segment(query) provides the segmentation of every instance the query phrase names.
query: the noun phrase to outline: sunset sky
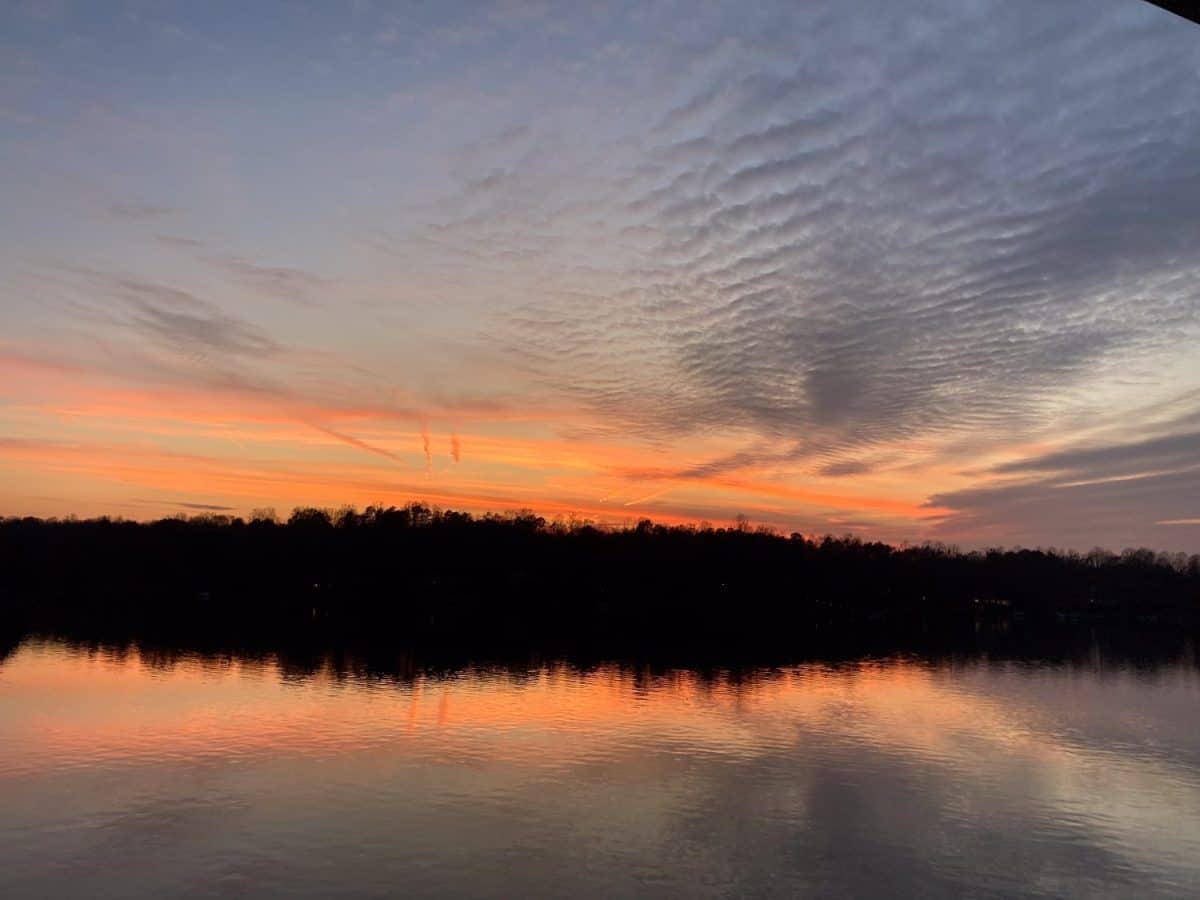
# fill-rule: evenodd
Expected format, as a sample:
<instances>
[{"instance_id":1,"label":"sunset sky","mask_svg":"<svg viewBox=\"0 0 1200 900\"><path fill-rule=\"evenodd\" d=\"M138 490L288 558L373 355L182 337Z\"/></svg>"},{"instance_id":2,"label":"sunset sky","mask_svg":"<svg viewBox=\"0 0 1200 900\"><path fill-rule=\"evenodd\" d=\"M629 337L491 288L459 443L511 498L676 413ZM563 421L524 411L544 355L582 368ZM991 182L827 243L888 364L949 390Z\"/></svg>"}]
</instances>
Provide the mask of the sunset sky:
<instances>
[{"instance_id":1,"label":"sunset sky","mask_svg":"<svg viewBox=\"0 0 1200 900\"><path fill-rule=\"evenodd\" d=\"M729 523L737 514L790 531L957 543L1200 550L1200 27L1136 0L842 4L701 2L297 3L60 2L0 5L0 515L162 517L170 514L419 501L480 512L528 507L548 517Z\"/></svg>"}]
</instances>

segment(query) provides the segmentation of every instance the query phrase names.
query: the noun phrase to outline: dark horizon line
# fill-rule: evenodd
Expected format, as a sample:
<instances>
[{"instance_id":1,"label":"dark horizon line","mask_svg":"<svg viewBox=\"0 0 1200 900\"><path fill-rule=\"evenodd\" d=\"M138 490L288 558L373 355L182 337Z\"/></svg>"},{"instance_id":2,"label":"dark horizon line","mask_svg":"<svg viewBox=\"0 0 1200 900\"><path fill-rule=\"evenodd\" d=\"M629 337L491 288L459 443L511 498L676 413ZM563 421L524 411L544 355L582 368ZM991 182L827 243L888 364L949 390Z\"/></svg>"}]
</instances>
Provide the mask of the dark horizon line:
<instances>
[{"instance_id":1,"label":"dark horizon line","mask_svg":"<svg viewBox=\"0 0 1200 900\"><path fill-rule=\"evenodd\" d=\"M401 505L368 504L360 511L354 503L331 506L294 506L288 519L282 519L274 507L252 508L248 516L237 515L235 507L198 503L174 504L192 511L144 519L106 514L83 517L70 513L64 516L0 515L0 523L32 521L44 524L74 524L118 523L146 526L178 521L227 525L262 523L286 526L299 516L310 517L322 513L334 527L344 515L360 516L389 511L423 510L432 515L452 517L467 521L530 522L539 529L558 533L590 529L605 533L619 534L647 528L696 533L749 532L782 540L801 539L815 543L825 539L850 540L900 551L910 548L931 548L962 557L977 553L1034 551L1069 558L1100 553L1115 556L1132 552L1149 552L1178 559L1200 556L1200 548L1190 551L1170 551L1144 545L1125 545L1118 550L1097 543L1087 548L1054 544L980 543L965 551L961 542L933 539L895 541L864 536L850 529L839 532L787 530L765 522L758 523L743 513L735 513L727 525L716 524L705 518L679 524L665 524L647 516L627 516L622 522L600 521L570 513L546 517L530 507L475 513L412 499Z\"/></svg>"},{"instance_id":2,"label":"dark horizon line","mask_svg":"<svg viewBox=\"0 0 1200 900\"><path fill-rule=\"evenodd\" d=\"M161 621L185 628L225 628L256 619L268 632L282 627L435 636L460 641L472 633L493 644L505 636L641 635L650 640L743 639L759 645L820 629L972 626L982 622L1150 624L1188 628L1200 625L1200 554L1160 553L1147 549L1074 551L1014 550L962 551L940 543L896 548L852 536L815 538L752 527L744 518L731 528L656 525L649 519L619 530L551 522L530 513L474 515L412 503L402 507L345 508L333 515L319 508L297 508L285 523L272 513L252 520L209 514L143 523L102 519L82 521L0 520L0 617L31 623Z\"/></svg>"}]
</instances>

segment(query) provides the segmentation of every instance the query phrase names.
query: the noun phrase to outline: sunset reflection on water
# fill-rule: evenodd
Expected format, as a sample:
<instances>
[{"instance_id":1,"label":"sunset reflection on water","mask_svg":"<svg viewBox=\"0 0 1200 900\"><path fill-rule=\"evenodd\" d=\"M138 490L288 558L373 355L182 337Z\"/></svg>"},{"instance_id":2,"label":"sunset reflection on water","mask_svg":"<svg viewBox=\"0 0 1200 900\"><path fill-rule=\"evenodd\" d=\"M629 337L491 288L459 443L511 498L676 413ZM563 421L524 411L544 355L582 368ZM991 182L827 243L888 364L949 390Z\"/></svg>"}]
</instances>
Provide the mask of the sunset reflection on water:
<instances>
[{"instance_id":1,"label":"sunset reflection on water","mask_svg":"<svg viewBox=\"0 0 1200 900\"><path fill-rule=\"evenodd\" d=\"M1200 737L1194 726L1200 683L1194 664L1182 660L1146 671L1124 666L1067 666L973 660L950 665L903 657L743 671L653 670L615 663L580 668L564 663L427 671L415 666L389 678L330 660L300 672L280 660L76 648L51 641L28 641L0 667L1 892L6 896L171 894L382 895L396 892L421 896L829 894L956 895L972 884L977 895L1179 895L1200 889Z\"/></svg>"}]
</instances>

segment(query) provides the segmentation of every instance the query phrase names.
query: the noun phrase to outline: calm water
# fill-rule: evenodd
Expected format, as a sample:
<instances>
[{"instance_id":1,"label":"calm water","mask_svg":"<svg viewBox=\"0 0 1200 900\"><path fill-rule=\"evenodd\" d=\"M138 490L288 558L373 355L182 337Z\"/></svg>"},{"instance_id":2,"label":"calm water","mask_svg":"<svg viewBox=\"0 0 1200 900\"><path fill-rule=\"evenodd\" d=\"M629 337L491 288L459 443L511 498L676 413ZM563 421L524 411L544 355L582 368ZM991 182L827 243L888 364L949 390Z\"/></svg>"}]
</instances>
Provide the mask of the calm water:
<instances>
[{"instance_id":1,"label":"calm water","mask_svg":"<svg viewBox=\"0 0 1200 900\"><path fill-rule=\"evenodd\" d=\"M605 665L581 671L564 664L381 678L326 664L299 672L274 660L151 655L26 641L0 665L0 897L325 896L505 897L908 896L1200 896L1200 680L1194 660L1136 669L1095 659L1071 665L977 661L937 665L908 657L716 674Z\"/></svg>"}]
</instances>

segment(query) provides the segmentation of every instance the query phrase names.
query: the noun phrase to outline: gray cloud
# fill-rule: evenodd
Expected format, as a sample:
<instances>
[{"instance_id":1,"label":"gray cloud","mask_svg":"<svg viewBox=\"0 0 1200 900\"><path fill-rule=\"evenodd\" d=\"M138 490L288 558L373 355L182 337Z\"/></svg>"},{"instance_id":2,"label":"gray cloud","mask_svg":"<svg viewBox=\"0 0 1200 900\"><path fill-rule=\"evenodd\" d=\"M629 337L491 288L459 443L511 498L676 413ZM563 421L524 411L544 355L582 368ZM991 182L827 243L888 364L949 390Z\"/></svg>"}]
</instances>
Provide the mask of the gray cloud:
<instances>
[{"instance_id":1,"label":"gray cloud","mask_svg":"<svg viewBox=\"0 0 1200 900\"><path fill-rule=\"evenodd\" d=\"M314 302L314 295L327 286L325 279L307 271L291 267L265 266L235 256L209 257L210 263L228 274L232 280L259 294L306 304Z\"/></svg>"},{"instance_id":2,"label":"gray cloud","mask_svg":"<svg viewBox=\"0 0 1200 900\"><path fill-rule=\"evenodd\" d=\"M1145 546L1174 550L1195 551L1195 537L1186 530L1161 523L1195 518L1200 507L1200 466L1190 470L1077 483L1046 479L1003 486L959 491L933 496L929 504L953 509L953 513L935 528L936 536L980 542L1011 543L1046 546L1083 547L1097 544L1108 547Z\"/></svg>"},{"instance_id":3,"label":"gray cloud","mask_svg":"<svg viewBox=\"0 0 1200 900\"><path fill-rule=\"evenodd\" d=\"M206 245L204 241L190 237L160 233L155 235L156 240L165 245L173 248L189 250L202 248Z\"/></svg>"},{"instance_id":4,"label":"gray cloud","mask_svg":"<svg viewBox=\"0 0 1200 900\"><path fill-rule=\"evenodd\" d=\"M148 337L174 349L198 355L213 351L239 356L257 357L278 352L280 346L258 329L183 291L133 279L120 279L114 283L114 294L127 300L130 310L128 324Z\"/></svg>"},{"instance_id":5,"label":"gray cloud","mask_svg":"<svg viewBox=\"0 0 1200 900\"><path fill-rule=\"evenodd\" d=\"M872 470L872 465L866 461L858 460L844 460L826 464L820 468L820 474L829 477L843 477L866 473Z\"/></svg>"},{"instance_id":6,"label":"gray cloud","mask_svg":"<svg viewBox=\"0 0 1200 900\"><path fill-rule=\"evenodd\" d=\"M929 505L952 510L936 529L944 536L1022 534L1027 542L1071 546L1097 542L1115 547L1142 545L1194 551L1194 537L1185 530L1164 524L1196 518L1200 513L1200 432L1187 432L1131 442L1099 444L1050 453L996 467L995 473L1014 476L999 484L941 494L930 498Z\"/></svg>"},{"instance_id":7,"label":"gray cloud","mask_svg":"<svg viewBox=\"0 0 1200 900\"><path fill-rule=\"evenodd\" d=\"M635 67L662 92L639 106L623 94L590 101L620 103L626 120L652 119L645 132L618 136L601 151L568 144L568 157L583 174L574 184L557 181L554 164L536 152L505 156L501 183L496 162L478 150L463 175L463 193L436 226L436 256L449 268L459 253L493 265L496 282L512 278L511 302L498 302L492 334L552 390L590 407L617 429L670 436L739 428L804 444L834 465L874 444L941 430L1031 430L1051 423L1050 402L1072 387L1096 383L1178 347L1200 324L1200 221L1194 148L1200 144L1200 113L1186 87L1200 70L1200 50L1189 27L1155 9L1111 3L1086 15L1069 6L946 3L915 10L887 6L850 15L789 5L763 8L743 21L703 21ZM504 256L525 245L539 248L537 301L520 302L522 265Z\"/></svg>"},{"instance_id":8,"label":"gray cloud","mask_svg":"<svg viewBox=\"0 0 1200 900\"><path fill-rule=\"evenodd\" d=\"M553 106L491 152L484 137L455 159L459 190L388 246L416 272L488 298L483 339L507 354L546 396L591 410L594 430L666 445L696 435L745 435L746 446L695 467L623 473L649 479L690 479L777 463L836 478L907 462L888 447L898 441L1013 442L1053 433L1060 442L1105 414L1103 396L1125 381L1165 389L1164 361L1179 361L1200 336L1199 107L1192 89L1200 72L1200 47L1192 27L1148 5L942 4L915 9L880 3L868 11L765 4L742 16L722 7L676 18L679 28L653 30L671 5L650 7L636 29L672 38L626 49L629 83L656 87L640 95L613 73L610 59L582 60L539 95L562 98L610 129L567 130L568 115ZM1130 420L1104 443L1010 465L993 474L1010 480L929 500L954 512L935 527L943 536L1020 534L1031 543L1163 543L1159 521L1197 516L1194 436L1200 398L1192 397L1162 429Z\"/></svg>"},{"instance_id":9,"label":"gray cloud","mask_svg":"<svg viewBox=\"0 0 1200 900\"><path fill-rule=\"evenodd\" d=\"M63 271L76 280L76 286L87 299L76 306L86 318L122 327L163 348L193 358L203 358L211 354L225 358L257 359L277 355L283 348L259 328L186 291L133 276L116 274L78 267L64 267ZM117 301L117 306L100 301L101 297Z\"/></svg>"},{"instance_id":10,"label":"gray cloud","mask_svg":"<svg viewBox=\"0 0 1200 900\"><path fill-rule=\"evenodd\" d=\"M1004 473L1064 472L1068 476L1084 478L1117 477L1165 468L1175 469L1200 466L1200 431L1166 436L1138 442L1067 450L1001 465L995 470Z\"/></svg>"},{"instance_id":11,"label":"gray cloud","mask_svg":"<svg viewBox=\"0 0 1200 900\"><path fill-rule=\"evenodd\" d=\"M306 304L313 302L316 293L328 287L326 279L314 273L292 267L263 265L233 254L221 253L201 253L209 247L206 241L190 237L160 233L154 236L159 243L180 251L194 252L197 258L225 274L232 281L258 294Z\"/></svg>"},{"instance_id":12,"label":"gray cloud","mask_svg":"<svg viewBox=\"0 0 1200 900\"><path fill-rule=\"evenodd\" d=\"M134 221L161 217L170 213L172 209L161 205L114 199L107 204L107 210L114 218Z\"/></svg>"}]
</instances>

